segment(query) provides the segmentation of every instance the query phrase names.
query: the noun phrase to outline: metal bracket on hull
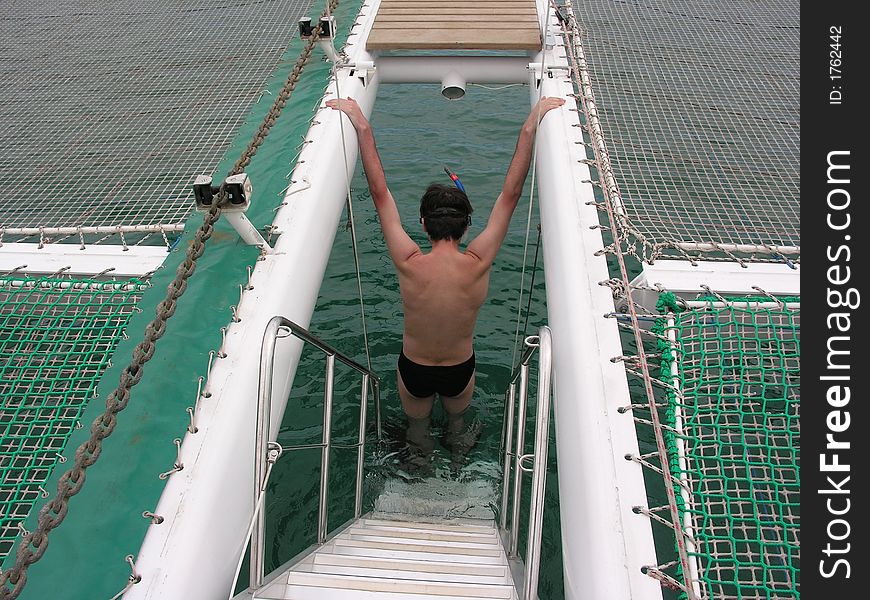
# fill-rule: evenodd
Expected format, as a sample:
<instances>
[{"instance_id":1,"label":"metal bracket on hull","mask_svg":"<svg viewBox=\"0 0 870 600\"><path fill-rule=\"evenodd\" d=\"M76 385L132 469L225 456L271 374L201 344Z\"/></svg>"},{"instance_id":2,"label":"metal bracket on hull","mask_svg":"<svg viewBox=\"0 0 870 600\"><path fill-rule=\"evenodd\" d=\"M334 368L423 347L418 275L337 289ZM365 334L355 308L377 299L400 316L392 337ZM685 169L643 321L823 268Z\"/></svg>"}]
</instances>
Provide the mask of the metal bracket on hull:
<instances>
[{"instance_id":1,"label":"metal bracket on hull","mask_svg":"<svg viewBox=\"0 0 870 600\"><path fill-rule=\"evenodd\" d=\"M259 247L265 254L272 250L268 243L244 214L250 207L253 194L252 183L245 172L225 178L224 185L229 202L222 206L222 213L246 244ZM212 177L205 175L198 175L194 183L194 194L197 210L201 212L209 210L215 197L220 190L220 186L213 186Z\"/></svg>"}]
</instances>

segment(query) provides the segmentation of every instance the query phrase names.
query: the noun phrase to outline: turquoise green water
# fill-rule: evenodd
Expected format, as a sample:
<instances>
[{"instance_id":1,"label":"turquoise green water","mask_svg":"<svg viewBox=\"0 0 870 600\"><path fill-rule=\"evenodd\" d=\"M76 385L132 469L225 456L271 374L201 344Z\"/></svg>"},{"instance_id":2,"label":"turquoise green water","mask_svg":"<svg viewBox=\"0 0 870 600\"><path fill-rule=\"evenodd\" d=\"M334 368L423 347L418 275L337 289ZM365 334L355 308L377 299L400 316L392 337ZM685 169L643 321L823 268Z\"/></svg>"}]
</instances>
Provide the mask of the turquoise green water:
<instances>
[{"instance_id":1,"label":"turquoise green water","mask_svg":"<svg viewBox=\"0 0 870 600\"><path fill-rule=\"evenodd\" d=\"M437 86L382 86L371 118L389 184L407 231L425 250L429 246L418 221L419 197L431 181L450 183L441 167L446 164L460 174L475 211L468 240L481 231L498 194L514 149L517 133L530 108L528 87L514 87L496 91L471 86L462 101L443 100ZM530 176L504 245L493 266L488 299L481 311L476 329L477 383L471 417L484 425L480 440L460 470L450 470L448 452L436 446L436 477L462 482L485 481L496 487L500 477L499 448L505 392L509 377L517 324L517 312L529 202ZM398 285L360 167L351 183L373 370L382 377L383 412L390 451L400 447L404 421L396 392L395 365L401 346L402 318ZM311 543L315 534L319 453L311 452L284 459L276 466L269 504L269 525L275 537L268 560L274 568ZM366 359L350 232L342 220L309 330L365 365ZM322 357L313 351L304 354L280 440L285 444L312 442L319 440L323 386ZM542 565L541 598L562 598L555 449L551 447ZM336 527L352 516L355 457L352 449L333 453L333 468L330 486L330 527ZM333 435L337 441L352 442L358 416L358 378L339 369ZM540 256L528 321L528 334L547 322ZM369 501L385 477L399 477L396 457L380 458L369 476ZM528 291L536 241L537 205L534 208L524 288ZM441 409L436 405L433 433L437 436L441 430ZM527 299L522 297L522 328Z\"/></svg>"}]
</instances>

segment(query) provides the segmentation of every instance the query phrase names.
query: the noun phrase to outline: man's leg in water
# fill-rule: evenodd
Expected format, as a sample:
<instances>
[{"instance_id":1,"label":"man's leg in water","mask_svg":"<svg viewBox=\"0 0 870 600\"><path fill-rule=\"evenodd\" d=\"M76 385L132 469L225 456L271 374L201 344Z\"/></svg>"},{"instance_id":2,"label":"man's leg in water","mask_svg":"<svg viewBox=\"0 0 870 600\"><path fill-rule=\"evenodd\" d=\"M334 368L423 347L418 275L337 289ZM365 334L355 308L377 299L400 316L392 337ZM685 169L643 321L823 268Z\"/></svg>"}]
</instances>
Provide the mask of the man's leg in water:
<instances>
[{"instance_id":1,"label":"man's leg in water","mask_svg":"<svg viewBox=\"0 0 870 600\"><path fill-rule=\"evenodd\" d=\"M408 421L408 427L406 436L407 441L421 450L425 455L429 455L434 449L435 442L430 431L430 425L434 396L420 398L412 395L407 389L401 375L397 369L397 378L400 400Z\"/></svg>"},{"instance_id":2,"label":"man's leg in water","mask_svg":"<svg viewBox=\"0 0 870 600\"><path fill-rule=\"evenodd\" d=\"M454 459L463 457L474 445L480 432L474 428L466 428L464 417L470 404L473 395L475 383L475 375L473 374L464 390L457 396L452 397L446 396L441 396L443 406L448 418L447 434L444 439L445 445L450 448L454 455Z\"/></svg>"},{"instance_id":3,"label":"man's leg in water","mask_svg":"<svg viewBox=\"0 0 870 600\"><path fill-rule=\"evenodd\" d=\"M475 376L473 373L465 389L457 396L441 396L442 404L448 417L448 431L460 431L464 426L464 416L470 404L473 395L475 383Z\"/></svg>"}]
</instances>

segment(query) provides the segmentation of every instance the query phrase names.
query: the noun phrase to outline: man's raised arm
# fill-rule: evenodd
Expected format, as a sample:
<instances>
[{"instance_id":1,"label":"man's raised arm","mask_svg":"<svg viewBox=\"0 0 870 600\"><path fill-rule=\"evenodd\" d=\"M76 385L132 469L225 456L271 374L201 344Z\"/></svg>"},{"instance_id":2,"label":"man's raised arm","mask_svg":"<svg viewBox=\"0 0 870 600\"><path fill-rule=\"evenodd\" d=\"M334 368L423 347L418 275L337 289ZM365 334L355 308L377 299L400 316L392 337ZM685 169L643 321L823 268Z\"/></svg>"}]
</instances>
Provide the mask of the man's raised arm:
<instances>
[{"instance_id":1,"label":"man's raised arm","mask_svg":"<svg viewBox=\"0 0 870 600\"><path fill-rule=\"evenodd\" d=\"M396 264L421 251L418 247L403 229L396 204L387 186L384 172L370 124L355 100L347 98L327 100L326 106L344 113L350 120L357 134L361 160L375 207L377 211L388 249L393 260Z\"/></svg>"},{"instance_id":2,"label":"man's raised arm","mask_svg":"<svg viewBox=\"0 0 870 600\"><path fill-rule=\"evenodd\" d=\"M467 252L475 255L487 266L493 262L506 235L511 217L518 203L531 162L535 136L539 122L547 112L564 104L564 99L555 97L543 97L532 109L528 117L521 128L515 151L507 172L502 190L496 201L491 213L486 228L467 246Z\"/></svg>"}]
</instances>

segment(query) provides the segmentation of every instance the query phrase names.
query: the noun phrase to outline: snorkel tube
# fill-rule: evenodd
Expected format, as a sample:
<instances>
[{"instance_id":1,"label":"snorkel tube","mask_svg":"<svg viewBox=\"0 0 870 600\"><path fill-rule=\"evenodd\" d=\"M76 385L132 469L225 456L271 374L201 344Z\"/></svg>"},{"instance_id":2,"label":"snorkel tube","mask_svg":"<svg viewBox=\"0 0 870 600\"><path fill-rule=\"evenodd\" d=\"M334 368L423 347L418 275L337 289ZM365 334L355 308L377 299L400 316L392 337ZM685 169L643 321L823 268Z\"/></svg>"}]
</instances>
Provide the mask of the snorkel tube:
<instances>
[{"instance_id":1,"label":"snorkel tube","mask_svg":"<svg viewBox=\"0 0 870 600\"><path fill-rule=\"evenodd\" d=\"M457 188L464 193L466 192L464 186L457 175L453 172L445 165L443 168L445 172L451 179Z\"/></svg>"}]
</instances>

